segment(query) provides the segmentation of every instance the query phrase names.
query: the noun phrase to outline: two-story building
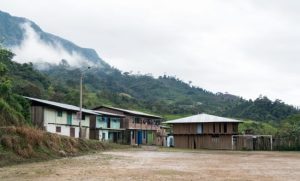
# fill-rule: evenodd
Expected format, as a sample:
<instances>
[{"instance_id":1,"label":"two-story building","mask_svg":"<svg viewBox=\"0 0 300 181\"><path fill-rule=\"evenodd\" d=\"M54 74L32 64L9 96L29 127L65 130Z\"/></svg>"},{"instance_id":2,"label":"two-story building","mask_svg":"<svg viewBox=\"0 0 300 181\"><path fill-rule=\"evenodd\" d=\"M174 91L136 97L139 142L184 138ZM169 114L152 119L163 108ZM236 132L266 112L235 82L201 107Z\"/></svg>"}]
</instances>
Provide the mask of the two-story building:
<instances>
[{"instance_id":1,"label":"two-story building","mask_svg":"<svg viewBox=\"0 0 300 181\"><path fill-rule=\"evenodd\" d=\"M124 138L123 139L125 143L133 145L138 144L138 145L142 144L155 145L163 145L164 137L165 136L161 136L160 131L160 126L162 119L162 117L141 112L137 111L130 110L112 107L106 106L101 106L96 108L93 110L108 112L115 114L122 115L123 117L121 124L121 128L125 129L123 134Z\"/></svg>"},{"instance_id":2,"label":"two-story building","mask_svg":"<svg viewBox=\"0 0 300 181\"><path fill-rule=\"evenodd\" d=\"M55 133L62 135L78 138L79 136L79 122L78 113L80 109L79 107L67 104L60 103L51 101L28 97L24 97L29 101L31 105L31 109L30 111L31 115L32 123L42 129L48 132ZM96 113L92 110L82 109L82 118L81 122L82 128L82 137L88 139L89 135L90 117L95 116L99 113Z\"/></svg>"},{"instance_id":3,"label":"two-story building","mask_svg":"<svg viewBox=\"0 0 300 181\"><path fill-rule=\"evenodd\" d=\"M122 120L124 117L123 115L105 112L103 111L95 111L98 115L91 116L90 121L90 139L94 139L104 141L108 141L118 143L124 143L124 130L125 130L122 125Z\"/></svg>"},{"instance_id":4,"label":"two-story building","mask_svg":"<svg viewBox=\"0 0 300 181\"><path fill-rule=\"evenodd\" d=\"M233 135L238 135L238 124L242 121L238 120L211 115L205 114L200 114L170 121L165 122L173 126L174 146L180 148L205 149L232 149L233 143Z\"/></svg>"}]
</instances>

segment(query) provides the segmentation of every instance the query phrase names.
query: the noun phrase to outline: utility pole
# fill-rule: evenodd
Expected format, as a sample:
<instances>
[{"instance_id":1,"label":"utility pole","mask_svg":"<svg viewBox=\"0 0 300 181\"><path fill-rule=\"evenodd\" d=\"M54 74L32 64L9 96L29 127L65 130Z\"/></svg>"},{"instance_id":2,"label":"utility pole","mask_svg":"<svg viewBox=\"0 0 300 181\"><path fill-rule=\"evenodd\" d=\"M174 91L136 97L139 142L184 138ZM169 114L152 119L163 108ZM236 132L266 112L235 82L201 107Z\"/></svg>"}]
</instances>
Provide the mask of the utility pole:
<instances>
[{"instance_id":1,"label":"utility pole","mask_svg":"<svg viewBox=\"0 0 300 181\"><path fill-rule=\"evenodd\" d=\"M85 70L80 72L80 103L79 118L79 138L83 138L82 131L82 107L83 97L82 99L83 94L83 90L82 86L83 82L84 72L91 68L92 67L89 67Z\"/></svg>"}]
</instances>

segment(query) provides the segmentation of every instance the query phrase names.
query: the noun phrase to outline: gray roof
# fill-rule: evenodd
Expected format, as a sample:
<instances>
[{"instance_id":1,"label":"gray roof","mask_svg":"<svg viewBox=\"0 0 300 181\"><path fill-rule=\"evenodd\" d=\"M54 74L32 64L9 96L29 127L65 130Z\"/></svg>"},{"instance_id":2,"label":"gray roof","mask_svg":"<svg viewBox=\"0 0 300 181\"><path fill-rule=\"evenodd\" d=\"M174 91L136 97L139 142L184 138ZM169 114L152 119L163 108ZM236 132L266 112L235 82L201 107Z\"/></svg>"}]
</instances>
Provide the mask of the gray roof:
<instances>
[{"instance_id":1,"label":"gray roof","mask_svg":"<svg viewBox=\"0 0 300 181\"><path fill-rule=\"evenodd\" d=\"M202 123L219 122L242 122L242 121L234 119L221 117L207 114L203 113L201 114L200 114L188 117L178 119L167 121L165 122L168 123L174 124L179 123Z\"/></svg>"},{"instance_id":2,"label":"gray roof","mask_svg":"<svg viewBox=\"0 0 300 181\"><path fill-rule=\"evenodd\" d=\"M45 104L60 108L64 109L78 112L79 110L80 112L80 108L79 107L67 104L55 102L53 101L44 100L30 97L24 97L29 100L34 101ZM96 115L99 114L95 112L95 111L87 109L82 109L82 112L84 113Z\"/></svg>"},{"instance_id":3,"label":"gray roof","mask_svg":"<svg viewBox=\"0 0 300 181\"><path fill-rule=\"evenodd\" d=\"M124 115L112 113L107 112L103 111L94 110L94 112L95 112L102 115L116 116L119 117L126 117Z\"/></svg>"},{"instance_id":4,"label":"gray roof","mask_svg":"<svg viewBox=\"0 0 300 181\"><path fill-rule=\"evenodd\" d=\"M155 118L162 119L162 117L155 115L153 115L142 112L130 110L119 108L107 106L99 106L102 107L115 110L131 114L136 115L144 116L149 117L153 117Z\"/></svg>"}]
</instances>

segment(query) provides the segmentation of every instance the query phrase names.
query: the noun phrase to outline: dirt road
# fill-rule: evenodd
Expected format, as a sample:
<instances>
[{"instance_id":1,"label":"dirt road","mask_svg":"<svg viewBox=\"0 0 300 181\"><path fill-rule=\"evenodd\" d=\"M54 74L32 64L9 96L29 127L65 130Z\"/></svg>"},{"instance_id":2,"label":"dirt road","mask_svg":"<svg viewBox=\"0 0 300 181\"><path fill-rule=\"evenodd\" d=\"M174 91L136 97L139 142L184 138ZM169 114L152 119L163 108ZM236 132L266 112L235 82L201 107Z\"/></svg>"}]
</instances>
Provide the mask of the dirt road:
<instances>
[{"instance_id":1,"label":"dirt road","mask_svg":"<svg viewBox=\"0 0 300 181\"><path fill-rule=\"evenodd\" d=\"M72 158L68 158L43 162L18 165L8 167L0 168L0 180L41 180L45 181L72 180L300 180L300 153L292 152L242 152L220 151L195 151L171 149L156 150L134 149L132 150L120 150L100 153Z\"/></svg>"}]
</instances>

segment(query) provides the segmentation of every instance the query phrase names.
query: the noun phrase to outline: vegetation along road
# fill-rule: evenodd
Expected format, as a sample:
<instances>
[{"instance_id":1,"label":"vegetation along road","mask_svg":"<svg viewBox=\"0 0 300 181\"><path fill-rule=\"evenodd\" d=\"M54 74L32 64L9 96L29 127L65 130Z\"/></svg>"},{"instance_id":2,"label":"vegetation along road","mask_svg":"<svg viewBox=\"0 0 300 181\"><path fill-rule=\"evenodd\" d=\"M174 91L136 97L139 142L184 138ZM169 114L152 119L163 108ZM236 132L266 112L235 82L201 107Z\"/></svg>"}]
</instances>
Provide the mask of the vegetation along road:
<instances>
[{"instance_id":1,"label":"vegetation along road","mask_svg":"<svg viewBox=\"0 0 300 181\"><path fill-rule=\"evenodd\" d=\"M300 178L300 154L296 152L242 152L220 151L198 151L174 149L129 149L125 150L118 150L77 157L67 158L35 163L23 164L0 168L0 180L90 180L201 180L296 180Z\"/></svg>"}]
</instances>

